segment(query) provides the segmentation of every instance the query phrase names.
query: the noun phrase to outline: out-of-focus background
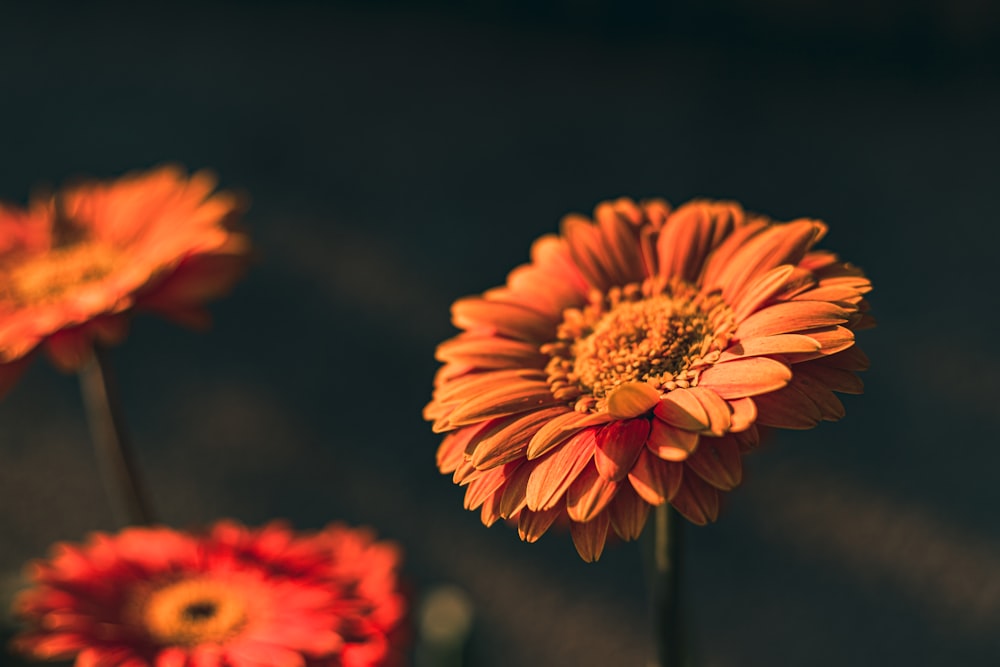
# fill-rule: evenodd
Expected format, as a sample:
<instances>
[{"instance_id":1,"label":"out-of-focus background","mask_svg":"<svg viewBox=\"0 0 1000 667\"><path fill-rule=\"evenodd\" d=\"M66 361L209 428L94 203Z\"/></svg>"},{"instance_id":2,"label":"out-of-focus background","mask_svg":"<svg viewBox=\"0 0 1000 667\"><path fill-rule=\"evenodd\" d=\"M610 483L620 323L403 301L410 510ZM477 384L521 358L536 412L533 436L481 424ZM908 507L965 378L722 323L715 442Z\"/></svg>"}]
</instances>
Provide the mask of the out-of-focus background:
<instances>
[{"instance_id":1,"label":"out-of-focus background","mask_svg":"<svg viewBox=\"0 0 1000 667\"><path fill-rule=\"evenodd\" d=\"M408 575L419 591L450 583L468 592L477 613L469 664L476 667L642 665L646 631L640 550L633 544L610 545L598 565L582 564L567 536L553 533L529 546L502 524L486 530L462 505L462 491L434 470L435 437L419 414L431 391L434 345L453 334L447 309L453 299L500 284L538 236L555 230L562 215L619 195L732 198L779 219L813 215L829 222L826 246L864 268L877 286L871 298L880 325L860 338L873 363L862 397L846 397L847 418L809 432L781 432L747 458L745 485L728 495L718 524L686 531L684 603L698 666L1000 665L1000 448L996 192L1000 179L1000 16L988 0L846 3L834 1L430 0L423 2L169 3L145 8L38 3L0 6L0 199L24 203L32 189L80 175L107 177L169 161L216 170L224 186L249 193L253 204L245 219L260 260L232 297L214 304L215 330L203 336L151 319L136 319L130 338L113 354L140 463L163 521L189 527L229 515L256 524L279 515L306 529L337 519L369 525L405 546ZM0 406L0 583L6 605L21 564L55 542L114 527L96 475L75 380L38 363Z\"/></svg>"}]
</instances>

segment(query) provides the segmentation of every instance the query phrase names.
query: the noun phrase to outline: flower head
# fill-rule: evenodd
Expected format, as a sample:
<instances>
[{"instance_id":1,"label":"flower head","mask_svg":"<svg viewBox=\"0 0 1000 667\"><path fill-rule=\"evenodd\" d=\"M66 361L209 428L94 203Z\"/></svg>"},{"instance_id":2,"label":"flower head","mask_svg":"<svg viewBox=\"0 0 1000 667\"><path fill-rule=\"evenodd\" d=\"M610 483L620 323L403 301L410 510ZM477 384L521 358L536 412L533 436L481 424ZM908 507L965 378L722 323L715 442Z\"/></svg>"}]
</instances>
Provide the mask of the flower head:
<instances>
[{"instance_id":1,"label":"flower head","mask_svg":"<svg viewBox=\"0 0 1000 667\"><path fill-rule=\"evenodd\" d=\"M147 172L128 175L111 182L86 183L64 189L53 196L38 198L26 210L0 205L0 395L15 383L35 350L42 347L58 368L75 371L87 358L93 343L116 344L126 335L127 317L133 310L150 310L187 325L202 326L209 320L203 303L228 291L243 272L250 248L246 237L232 228L241 207L235 195L214 191L215 180L203 171L189 177L173 166Z\"/></svg>"},{"instance_id":2,"label":"flower head","mask_svg":"<svg viewBox=\"0 0 1000 667\"><path fill-rule=\"evenodd\" d=\"M480 511L487 526L502 518L516 520L522 540L535 541L559 518L568 519L577 551L588 562L600 557L609 527L626 541L639 536L651 507L668 502L695 524L717 519L721 491L731 490L742 481L741 456L758 443L757 425L804 429L845 414L833 391L859 394L863 385L853 371L864 370L868 361L854 344L854 331L871 325L864 296L871 286L860 270L813 246L827 231L824 223L806 218L779 224L730 202L693 201L673 211L666 202L619 200L598 205L593 221L578 215L565 218L559 235L541 237L532 247L530 262L511 271L505 285L453 304L453 323L464 332L438 346L439 369L433 399L424 411L437 432L446 433L437 455L438 468L466 487L465 506Z\"/></svg>"},{"instance_id":3,"label":"flower head","mask_svg":"<svg viewBox=\"0 0 1000 667\"><path fill-rule=\"evenodd\" d=\"M28 630L13 639L14 649L36 659L75 659L76 666L97 665L108 667L370 667L398 664L401 655L399 641L406 604L396 581L400 555L394 544L376 542L369 531L332 525L317 533L296 534L279 522L250 530L232 521L220 521L202 536L161 528L128 528L116 535L96 534L84 545L57 544L50 559L33 563L29 573L34 585L15 600L15 611L28 623Z\"/></svg>"}]
</instances>

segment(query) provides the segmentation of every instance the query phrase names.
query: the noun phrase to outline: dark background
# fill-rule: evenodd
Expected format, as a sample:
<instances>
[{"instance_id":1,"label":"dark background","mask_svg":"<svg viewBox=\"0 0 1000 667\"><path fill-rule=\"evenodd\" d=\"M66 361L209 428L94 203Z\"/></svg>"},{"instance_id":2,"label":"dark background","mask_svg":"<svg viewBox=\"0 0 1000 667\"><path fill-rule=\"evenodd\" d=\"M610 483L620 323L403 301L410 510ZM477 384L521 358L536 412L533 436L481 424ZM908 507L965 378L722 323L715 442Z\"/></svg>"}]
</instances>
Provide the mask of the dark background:
<instances>
[{"instance_id":1,"label":"dark background","mask_svg":"<svg viewBox=\"0 0 1000 667\"><path fill-rule=\"evenodd\" d=\"M452 299L496 285L563 216L619 195L733 198L780 219L812 215L830 223L824 244L869 272L879 327L860 338L873 363L864 397L846 397L847 418L809 432L782 432L748 457L745 485L728 495L718 524L686 531L684 592L692 643L701 666L1000 665L1000 467L996 273L1000 136L1000 19L987 1L854 3L785 0L696 2L453 1L449 2L165 4L150 8L37 4L0 6L0 199L24 203L32 189L82 174L106 178L167 161L216 170L224 186L248 193L254 203L245 219L260 260L233 296L214 305L215 330L203 336L141 318L114 356L140 463L164 522L187 527L229 515L255 524L280 515L308 529L335 519L372 526L407 549L407 573L419 590L453 582L467 591L476 604L474 666L642 665L646 632L639 548L612 544L597 565L582 564L565 534L526 546L504 525L485 530L461 505L462 491L434 470L435 437L419 414L431 391L434 345L453 334L447 310ZM5 600L16 587L20 565L55 542L114 526L97 479L75 381L40 362L0 406L0 577Z\"/></svg>"}]
</instances>

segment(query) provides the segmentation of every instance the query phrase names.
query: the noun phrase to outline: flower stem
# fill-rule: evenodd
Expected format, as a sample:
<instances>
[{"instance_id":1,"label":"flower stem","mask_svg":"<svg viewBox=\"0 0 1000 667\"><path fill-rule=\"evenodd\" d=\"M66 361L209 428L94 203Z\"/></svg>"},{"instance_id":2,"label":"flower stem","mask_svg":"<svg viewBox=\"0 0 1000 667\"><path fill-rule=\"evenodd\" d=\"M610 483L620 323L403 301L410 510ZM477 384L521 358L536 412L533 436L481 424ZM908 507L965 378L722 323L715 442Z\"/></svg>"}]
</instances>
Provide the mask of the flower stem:
<instances>
[{"instance_id":1,"label":"flower stem","mask_svg":"<svg viewBox=\"0 0 1000 667\"><path fill-rule=\"evenodd\" d=\"M149 524L152 520L152 515L140 484L131 455L121 407L107 350L96 344L92 355L79 372L81 390L100 472L116 522L120 525Z\"/></svg>"},{"instance_id":2,"label":"flower stem","mask_svg":"<svg viewBox=\"0 0 1000 667\"><path fill-rule=\"evenodd\" d=\"M663 503L654 509L653 557L649 573L651 600L650 609L653 652L649 667L683 667L684 653L679 605L679 587L681 568L680 518L668 503Z\"/></svg>"}]
</instances>

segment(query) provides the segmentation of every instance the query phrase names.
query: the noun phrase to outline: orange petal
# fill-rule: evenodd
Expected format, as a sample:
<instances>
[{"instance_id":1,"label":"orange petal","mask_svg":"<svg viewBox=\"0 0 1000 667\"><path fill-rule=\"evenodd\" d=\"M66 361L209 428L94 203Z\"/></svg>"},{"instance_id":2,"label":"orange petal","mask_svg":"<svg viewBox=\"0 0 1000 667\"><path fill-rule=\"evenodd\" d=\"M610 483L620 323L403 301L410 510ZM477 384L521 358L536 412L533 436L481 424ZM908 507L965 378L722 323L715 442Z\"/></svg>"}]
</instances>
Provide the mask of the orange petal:
<instances>
[{"instance_id":1,"label":"orange petal","mask_svg":"<svg viewBox=\"0 0 1000 667\"><path fill-rule=\"evenodd\" d=\"M703 438L697 452L686 461L686 465L699 476L713 486L724 491L729 491L739 485L742 479L742 466L740 448L735 438L729 437L721 438Z\"/></svg>"},{"instance_id":2,"label":"orange petal","mask_svg":"<svg viewBox=\"0 0 1000 667\"><path fill-rule=\"evenodd\" d=\"M805 332L809 330L842 324L849 320L849 311L835 304L824 302L802 301L804 302L783 302L772 305L751 315L737 326L734 338L741 340L788 333Z\"/></svg>"},{"instance_id":3,"label":"orange petal","mask_svg":"<svg viewBox=\"0 0 1000 667\"><path fill-rule=\"evenodd\" d=\"M820 351L822 345L819 341L811 337L813 332L809 335L797 334L783 334L746 339L733 344L722 353L719 358L720 363L743 357L796 353L808 353Z\"/></svg>"},{"instance_id":4,"label":"orange petal","mask_svg":"<svg viewBox=\"0 0 1000 667\"><path fill-rule=\"evenodd\" d=\"M691 431L701 431L708 428L710 423L708 415L701 403L690 390L681 388L672 391L663 396L654 409L654 414L660 419L680 429Z\"/></svg>"},{"instance_id":5,"label":"orange petal","mask_svg":"<svg viewBox=\"0 0 1000 667\"><path fill-rule=\"evenodd\" d=\"M456 432L446 435L438 449L436 460L439 471L443 474L448 474L454 472L465 459L465 449L469 435L465 431L477 430L474 426L466 429L462 429Z\"/></svg>"},{"instance_id":6,"label":"orange petal","mask_svg":"<svg viewBox=\"0 0 1000 667\"><path fill-rule=\"evenodd\" d=\"M457 328L469 330L486 330L521 340L544 342L555 338L557 322L545 315L523 305L487 300L480 297L466 297L455 302L452 307L452 321Z\"/></svg>"},{"instance_id":7,"label":"orange petal","mask_svg":"<svg viewBox=\"0 0 1000 667\"><path fill-rule=\"evenodd\" d=\"M614 497L618 489L618 483L606 479L599 474L595 466L587 466L577 477L569 487L566 493L567 511L571 520L579 522L591 521L604 510Z\"/></svg>"},{"instance_id":8,"label":"orange petal","mask_svg":"<svg viewBox=\"0 0 1000 667\"><path fill-rule=\"evenodd\" d=\"M596 445L595 440L596 428L588 428L574 435L557 449L541 459L530 476L527 487L526 494L528 510L537 511L551 508L560 500L570 485L591 461Z\"/></svg>"},{"instance_id":9,"label":"orange petal","mask_svg":"<svg viewBox=\"0 0 1000 667\"><path fill-rule=\"evenodd\" d=\"M708 429L711 434L718 436L724 435L730 430L731 422L731 411L728 403L712 390L700 386L690 388L688 392L694 396L703 407L708 417L709 425Z\"/></svg>"},{"instance_id":10,"label":"orange petal","mask_svg":"<svg viewBox=\"0 0 1000 667\"><path fill-rule=\"evenodd\" d=\"M808 353L789 354L786 359L791 363L799 363L821 357L834 355L847 349L854 345L855 340L854 333L848 328L841 326L834 326L809 331L808 336L818 342L821 349Z\"/></svg>"},{"instance_id":11,"label":"orange petal","mask_svg":"<svg viewBox=\"0 0 1000 667\"><path fill-rule=\"evenodd\" d=\"M841 402L828 387L807 374L796 373L790 385L800 391L818 407L822 415L822 419L828 421L837 421L845 415L845 410Z\"/></svg>"},{"instance_id":12,"label":"orange petal","mask_svg":"<svg viewBox=\"0 0 1000 667\"><path fill-rule=\"evenodd\" d=\"M607 406L609 414L616 419L629 419L644 414L657 405L660 399L660 392L646 382L630 381L619 386L612 390L607 399Z\"/></svg>"},{"instance_id":13,"label":"orange petal","mask_svg":"<svg viewBox=\"0 0 1000 667\"><path fill-rule=\"evenodd\" d=\"M555 399L547 383L542 381L523 380L513 381L495 389L471 398L460 405L448 416L447 420L453 427L470 424L494 417L522 413L556 405L560 402Z\"/></svg>"},{"instance_id":14,"label":"orange petal","mask_svg":"<svg viewBox=\"0 0 1000 667\"><path fill-rule=\"evenodd\" d=\"M721 397L727 399L738 398L772 392L785 386L792 377L792 372L786 365L768 357L751 357L714 365L704 371L699 378L699 386L710 388Z\"/></svg>"},{"instance_id":15,"label":"orange petal","mask_svg":"<svg viewBox=\"0 0 1000 667\"><path fill-rule=\"evenodd\" d=\"M761 425L800 430L812 428L817 425L823 416L819 406L797 388L790 386L779 391L754 398L758 411L756 423Z\"/></svg>"},{"instance_id":16,"label":"orange petal","mask_svg":"<svg viewBox=\"0 0 1000 667\"><path fill-rule=\"evenodd\" d=\"M647 448L659 458L669 461L682 461L695 451L699 441L699 436L696 432L679 429L664 422L658 418L653 418L651 422L651 427L647 442Z\"/></svg>"},{"instance_id":17,"label":"orange petal","mask_svg":"<svg viewBox=\"0 0 1000 667\"><path fill-rule=\"evenodd\" d=\"M727 266L719 275L717 280L722 289L722 296L729 303L736 303L739 294L747 284L759 276L781 265L795 265L802 259L809 247L825 233L827 227L821 222L809 220L799 220L786 223L772 225L750 240L732 255Z\"/></svg>"},{"instance_id":18,"label":"orange petal","mask_svg":"<svg viewBox=\"0 0 1000 667\"><path fill-rule=\"evenodd\" d=\"M783 265L774 268L767 272L758 276L746 286L744 290L734 298L732 309L736 323L740 322L758 309L780 291L795 271L795 267L791 265Z\"/></svg>"},{"instance_id":19,"label":"orange petal","mask_svg":"<svg viewBox=\"0 0 1000 667\"><path fill-rule=\"evenodd\" d=\"M642 451L628 476L629 482L641 498L652 505L658 505L673 498L680 487L683 471L683 464L668 462L659 459L647 451Z\"/></svg>"},{"instance_id":20,"label":"orange petal","mask_svg":"<svg viewBox=\"0 0 1000 667\"><path fill-rule=\"evenodd\" d=\"M863 394L863 381L851 371L837 368L818 361L799 364L795 366L795 376L805 376L821 385L838 392L850 394Z\"/></svg>"},{"instance_id":21,"label":"orange petal","mask_svg":"<svg viewBox=\"0 0 1000 667\"><path fill-rule=\"evenodd\" d=\"M504 518L510 518L526 507L526 490L529 477L535 466L523 463L515 470L506 484L499 505L499 514Z\"/></svg>"},{"instance_id":22,"label":"orange petal","mask_svg":"<svg viewBox=\"0 0 1000 667\"><path fill-rule=\"evenodd\" d=\"M528 444L526 455L529 461L540 457L585 427L599 425L610 420L611 416L606 413L582 413L573 411L555 417L541 427Z\"/></svg>"},{"instance_id":23,"label":"orange petal","mask_svg":"<svg viewBox=\"0 0 1000 667\"><path fill-rule=\"evenodd\" d=\"M723 287L719 277L731 265L734 254L741 250L752 238L768 227L767 222L759 218L748 221L744 224L735 226L733 230L716 248L708 257L699 282L705 290L709 291Z\"/></svg>"},{"instance_id":24,"label":"orange petal","mask_svg":"<svg viewBox=\"0 0 1000 667\"><path fill-rule=\"evenodd\" d=\"M594 458L597 470L605 478L611 481L619 481L627 475L646 442L650 431L650 421L646 419L632 419L632 420L612 422L598 431L596 438L596 446Z\"/></svg>"},{"instance_id":25,"label":"orange petal","mask_svg":"<svg viewBox=\"0 0 1000 667\"><path fill-rule=\"evenodd\" d=\"M544 368L548 358L539 352L537 344L490 336L476 336L460 335L437 346L435 357L438 361L462 363L479 368Z\"/></svg>"},{"instance_id":26,"label":"orange petal","mask_svg":"<svg viewBox=\"0 0 1000 667\"><path fill-rule=\"evenodd\" d=\"M516 462L485 471L467 486L464 503L465 509L474 510L480 507L490 496L498 491L508 479L508 472L512 467L516 468L520 462Z\"/></svg>"},{"instance_id":27,"label":"orange petal","mask_svg":"<svg viewBox=\"0 0 1000 667\"><path fill-rule=\"evenodd\" d=\"M555 506L547 510L541 511L533 511L526 508L522 509L518 518L518 530L520 538L525 541L531 543L535 542L545 533L562 511L565 509L559 506Z\"/></svg>"},{"instance_id":28,"label":"orange petal","mask_svg":"<svg viewBox=\"0 0 1000 667\"><path fill-rule=\"evenodd\" d=\"M615 280L615 284L621 285L633 282L638 282L644 279L636 234L631 223L616 210L615 204L605 202L596 206L594 216L599 226L604 239L603 246L611 264L609 272Z\"/></svg>"},{"instance_id":29,"label":"orange petal","mask_svg":"<svg viewBox=\"0 0 1000 667\"><path fill-rule=\"evenodd\" d=\"M659 274L666 277L676 277L691 283L695 282L705 260L718 243L728 235L734 226L743 222L744 213L737 203L694 201L681 206L670 215L660 233L657 248L659 264Z\"/></svg>"},{"instance_id":30,"label":"orange petal","mask_svg":"<svg viewBox=\"0 0 1000 667\"><path fill-rule=\"evenodd\" d=\"M603 291L617 282L612 274L612 260L606 251L600 230L588 219L578 215L568 215L561 221L561 233L568 245L573 261L592 287Z\"/></svg>"},{"instance_id":31,"label":"orange petal","mask_svg":"<svg viewBox=\"0 0 1000 667\"><path fill-rule=\"evenodd\" d=\"M452 379L442 384L437 384L434 393L434 400L441 403L445 403L457 400L463 400L467 395L478 394L501 387L509 383L524 380L544 381L548 377L544 371L533 369L505 369L493 371L475 373Z\"/></svg>"},{"instance_id":32,"label":"orange petal","mask_svg":"<svg viewBox=\"0 0 1000 667\"><path fill-rule=\"evenodd\" d=\"M730 431L735 433L745 431L755 422L757 414L756 406L752 398L745 397L728 401L732 411Z\"/></svg>"},{"instance_id":33,"label":"orange petal","mask_svg":"<svg viewBox=\"0 0 1000 667\"><path fill-rule=\"evenodd\" d=\"M472 462L477 468L485 469L523 457L529 441L542 425L558 415L564 414L567 410L564 405L528 413L516 419L495 433L484 438L479 442L472 454Z\"/></svg>"},{"instance_id":34,"label":"orange petal","mask_svg":"<svg viewBox=\"0 0 1000 667\"><path fill-rule=\"evenodd\" d=\"M718 516L720 496L719 491L710 485L695 474L684 474L678 492L671 502L674 508L682 515L694 524L703 525L716 520Z\"/></svg>"},{"instance_id":35,"label":"orange petal","mask_svg":"<svg viewBox=\"0 0 1000 667\"><path fill-rule=\"evenodd\" d=\"M609 525L609 518L608 513L602 512L593 520L585 523L571 522L570 527L572 539L579 554L585 562L596 562L603 551Z\"/></svg>"},{"instance_id":36,"label":"orange petal","mask_svg":"<svg viewBox=\"0 0 1000 667\"><path fill-rule=\"evenodd\" d=\"M609 516L611 525L614 530L623 540L630 541L639 537L645 525L649 513L650 505L646 502L628 485L622 485L609 507Z\"/></svg>"}]
</instances>

